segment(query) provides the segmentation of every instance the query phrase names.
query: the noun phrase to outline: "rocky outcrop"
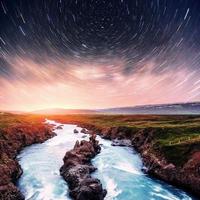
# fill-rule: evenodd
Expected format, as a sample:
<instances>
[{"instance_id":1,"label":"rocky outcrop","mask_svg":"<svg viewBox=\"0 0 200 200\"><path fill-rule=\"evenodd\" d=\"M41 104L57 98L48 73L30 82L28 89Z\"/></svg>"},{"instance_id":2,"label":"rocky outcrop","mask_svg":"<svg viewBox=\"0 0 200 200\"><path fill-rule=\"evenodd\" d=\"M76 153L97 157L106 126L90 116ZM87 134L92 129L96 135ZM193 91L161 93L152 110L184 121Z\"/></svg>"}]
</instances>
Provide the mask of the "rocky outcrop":
<instances>
[{"instance_id":1,"label":"rocky outcrop","mask_svg":"<svg viewBox=\"0 0 200 200\"><path fill-rule=\"evenodd\" d=\"M63 125L59 125L55 128L58 129L63 129Z\"/></svg>"},{"instance_id":2,"label":"rocky outcrop","mask_svg":"<svg viewBox=\"0 0 200 200\"><path fill-rule=\"evenodd\" d=\"M93 135L91 134L95 134L96 131L95 131L91 129L90 130L83 128L82 130L81 128L81 133Z\"/></svg>"},{"instance_id":3,"label":"rocky outcrop","mask_svg":"<svg viewBox=\"0 0 200 200\"><path fill-rule=\"evenodd\" d=\"M33 125L27 124L19 125L10 127L6 129L1 130L0 135L0 191L0 200L23 200L25 196L23 196L15 185L16 182L22 173L22 170L16 159L17 154L26 146L30 145L34 143L38 143L43 142L54 135L50 127L44 124Z\"/></svg>"},{"instance_id":4,"label":"rocky outcrop","mask_svg":"<svg viewBox=\"0 0 200 200\"><path fill-rule=\"evenodd\" d=\"M81 133L87 134L89 132L84 128L82 128L81 131Z\"/></svg>"},{"instance_id":5,"label":"rocky outcrop","mask_svg":"<svg viewBox=\"0 0 200 200\"><path fill-rule=\"evenodd\" d=\"M158 150L156 151L153 147L151 142L154 134L154 130L152 129L144 129L134 135L132 139L132 143L135 148L140 154L143 160L143 162L146 168L146 172L151 175L172 184L184 189L197 195L198 196L200 196L200 174L199 170L200 164L200 152L196 152L192 154L187 162L180 166L176 166L176 165L168 161L162 153Z\"/></svg>"},{"instance_id":6,"label":"rocky outcrop","mask_svg":"<svg viewBox=\"0 0 200 200\"><path fill-rule=\"evenodd\" d=\"M65 164L61 167L60 172L61 174L68 184L70 189L69 193L72 198L76 200L103 200L106 194L106 190L102 189L102 185L98 179L91 177L91 175L89 175L97 169L91 164L91 160L94 156L100 152L100 147L98 143L95 138L97 137L93 134L90 138L90 141L80 141L82 142L77 141L73 149L73 150L67 152L63 160Z\"/></svg>"},{"instance_id":7,"label":"rocky outcrop","mask_svg":"<svg viewBox=\"0 0 200 200\"><path fill-rule=\"evenodd\" d=\"M166 161L164 157L156 157L154 153L148 152L148 149L147 151L141 152L142 157L145 165L147 173L153 176L184 189L193 193L197 195L198 196L200 196L200 175L199 171L200 161L200 152L198 152L194 153L186 163L182 166L176 166L173 164Z\"/></svg>"},{"instance_id":8,"label":"rocky outcrop","mask_svg":"<svg viewBox=\"0 0 200 200\"><path fill-rule=\"evenodd\" d=\"M74 129L74 133L79 133L77 129Z\"/></svg>"}]
</instances>

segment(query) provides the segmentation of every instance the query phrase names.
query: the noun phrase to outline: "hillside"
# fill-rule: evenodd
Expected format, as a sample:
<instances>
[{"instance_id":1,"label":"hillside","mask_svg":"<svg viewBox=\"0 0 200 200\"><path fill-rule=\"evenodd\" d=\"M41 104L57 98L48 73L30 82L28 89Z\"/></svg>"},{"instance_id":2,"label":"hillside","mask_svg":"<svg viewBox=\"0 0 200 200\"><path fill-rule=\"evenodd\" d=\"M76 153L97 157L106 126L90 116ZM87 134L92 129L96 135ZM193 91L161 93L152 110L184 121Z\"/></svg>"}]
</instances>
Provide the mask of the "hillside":
<instances>
[{"instance_id":1,"label":"hillside","mask_svg":"<svg viewBox=\"0 0 200 200\"><path fill-rule=\"evenodd\" d=\"M200 103L198 102L194 102L196 103L186 103L168 104L149 105L130 107L112 108L109 109L97 110L102 113L123 114L162 114L166 115L175 114L200 114Z\"/></svg>"}]
</instances>

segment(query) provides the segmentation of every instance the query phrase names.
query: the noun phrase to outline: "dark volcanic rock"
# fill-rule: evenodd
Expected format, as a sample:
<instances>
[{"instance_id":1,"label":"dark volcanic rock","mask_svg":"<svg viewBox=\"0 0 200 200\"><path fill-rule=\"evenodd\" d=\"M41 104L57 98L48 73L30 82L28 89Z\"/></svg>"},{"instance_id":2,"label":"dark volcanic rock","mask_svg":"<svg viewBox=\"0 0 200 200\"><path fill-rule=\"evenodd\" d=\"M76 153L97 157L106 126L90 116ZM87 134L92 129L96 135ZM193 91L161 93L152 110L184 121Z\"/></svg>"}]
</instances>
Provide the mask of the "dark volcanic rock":
<instances>
[{"instance_id":1,"label":"dark volcanic rock","mask_svg":"<svg viewBox=\"0 0 200 200\"><path fill-rule=\"evenodd\" d=\"M55 128L57 129L63 129L63 125L60 125Z\"/></svg>"},{"instance_id":2,"label":"dark volcanic rock","mask_svg":"<svg viewBox=\"0 0 200 200\"><path fill-rule=\"evenodd\" d=\"M74 129L74 133L79 133L77 129Z\"/></svg>"},{"instance_id":3,"label":"dark volcanic rock","mask_svg":"<svg viewBox=\"0 0 200 200\"><path fill-rule=\"evenodd\" d=\"M95 134L96 131L94 130L95 131L85 129L84 127L81 131L81 133L88 134L92 135Z\"/></svg>"},{"instance_id":4,"label":"dark volcanic rock","mask_svg":"<svg viewBox=\"0 0 200 200\"><path fill-rule=\"evenodd\" d=\"M2 136L0 140L0 200L23 200L24 196L20 192L16 186L14 185L22 173L22 170L16 159L15 159L19 151L23 149L26 146L30 145L34 143L40 143L53 136L52 128L44 124L33 125L27 124L15 126L2 130L1 134Z\"/></svg>"},{"instance_id":5,"label":"dark volcanic rock","mask_svg":"<svg viewBox=\"0 0 200 200\"><path fill-rule=\"evenodd\" d=\"M91 165L91 160L95 155L99 153L101 148L96 140L95 137L97 136L93 135L90 137L90 141L84 141L84 140L79 143L79 141L77 141L75 145L73 150L67 152L63 160L65 164L61 167L60 172L61 174L69 185L70 192L69 193L72 198L76 200L103 200L106 194L106 190L102 189L102 185L98 179L94 178L92 178L90 174L96 170L96 168L95 167Z\"/></svg>"},{"instance_id":6,"label":"dark volcanic rock","mask_svg":"<svg viewBox=\"0 0 200 200\"><path fill-rule=\"evenodd\" d=\"M87 134L88 132L84 127L81 131L81 133L83 133Z\"/></svg>"}]
</instances>

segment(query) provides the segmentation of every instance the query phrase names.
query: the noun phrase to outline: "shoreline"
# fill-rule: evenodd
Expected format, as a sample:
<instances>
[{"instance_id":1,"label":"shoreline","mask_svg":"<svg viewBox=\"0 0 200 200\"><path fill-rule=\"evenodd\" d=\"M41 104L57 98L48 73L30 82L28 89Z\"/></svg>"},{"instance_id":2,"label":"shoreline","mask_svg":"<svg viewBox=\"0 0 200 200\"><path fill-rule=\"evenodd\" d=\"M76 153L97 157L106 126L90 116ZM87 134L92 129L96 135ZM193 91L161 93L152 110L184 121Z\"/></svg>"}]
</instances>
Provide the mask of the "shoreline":
<instances>
[{"instance_id":1,"label":"shoreline","mask_svg":"<svg viewBox=\"0 0 200 200\"><path fill-rule=\"evenodd\" d=\"M4 132L4 140L0 140L0 156L1 160L0 175L1 178L0 183L0 200L24 200L25 198L17 186L17 180L22 176L23 171L17 159L17 155L26 147L38 143L42 143L56 135L53 131L53 127L49 125L40 123L36 125L27 124L19 125L7 128Z\"/></svg>"}]
</instances>

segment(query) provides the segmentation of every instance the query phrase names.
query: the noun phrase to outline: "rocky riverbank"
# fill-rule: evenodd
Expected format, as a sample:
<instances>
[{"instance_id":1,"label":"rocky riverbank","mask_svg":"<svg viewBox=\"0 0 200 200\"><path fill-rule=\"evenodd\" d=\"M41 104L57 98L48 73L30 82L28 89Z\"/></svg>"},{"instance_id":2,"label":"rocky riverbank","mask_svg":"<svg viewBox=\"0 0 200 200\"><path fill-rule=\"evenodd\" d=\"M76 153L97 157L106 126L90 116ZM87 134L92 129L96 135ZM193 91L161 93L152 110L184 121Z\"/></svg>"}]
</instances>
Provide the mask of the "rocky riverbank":
<instances>
[{"instance_id":1,"label":"rocky riverbank","mask_svg":"<svg viewBox=\"0 0 200 200\"><path fill-rule=\"evenodd\" d=\"M153 138L158 130L151 128L141 129L140 131L136 131L133 129L126 127L115 127L100 129L93 126L86 125L86 127L95 132L99 133L103 138L113 140L113 145L124 146L130 146L130 144L139 152L143 161L144 165L145 172L155 177L165 181L180 188L184 189L200 197L200 149L191 153L191 155L186 162L185 162L180 166L168 161L162 153L159 148L157 150L153 145ZM91 131L88 132L91 133Z\"/></svg>"},{"instance_id":2,"label":"rocky riverbank","mask_svg":"<svg viewBox=\"0 0 200 200\"><path fill-rule=\"evenodd\" d=\"M41 143L55 135L54 134L51 127L42 123L32 124L26 123L22 123L24 124L19 124L10 126L6 128L0 130L0 187L0 200L23 200L24 197L15 185L15 184L21 175L22 174L22 170L16 159L17 154L25 147L35 143Z\"/></svg>"},{"instance_id":3,"label":"rocky riverbank","mask_svg":"<svg viewBox=\"0 0 200 200\"><path fill-rule=\"evenodd\" d=\"M67 152L63 160L65 164L61 167L60 172L63 177L68 184L69 186L69 193L72 198L76 200L103 200L106 194L106 190L102 189L102 185L98 179L91 177L91 173L95 171L96 169L91 163L91 159L101 151L100 145L99 145L95 135L91 135L89 142L84 140L80 142L78 140L72 150Z\"/></svg>"},{"instance_id":4,"label":"rocky riverbank","mask_svg":"<svg viewBox=\"0 0 200 200\"><path fill-rule=\"evenodd\" d=\"M196 151L191 151L190 157L181 165L177 165L167 160L165 156L160 151L153 148L153 144L151 142L155 134L153 129L148 131L148 129L140 132L136 134L132 139L132 143L134 147L140 154L143 160L147 173L151 175L167 182L184 189L200 197L200 151L194 150ZM190 147L192 149L196 149L191 147Z\"/></svg>"}]
</instances>

